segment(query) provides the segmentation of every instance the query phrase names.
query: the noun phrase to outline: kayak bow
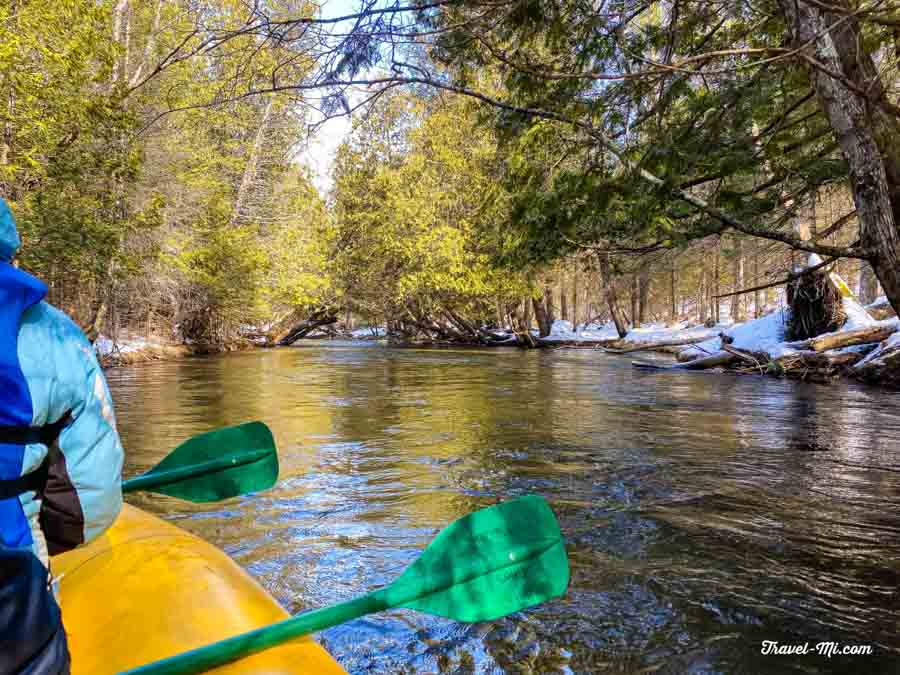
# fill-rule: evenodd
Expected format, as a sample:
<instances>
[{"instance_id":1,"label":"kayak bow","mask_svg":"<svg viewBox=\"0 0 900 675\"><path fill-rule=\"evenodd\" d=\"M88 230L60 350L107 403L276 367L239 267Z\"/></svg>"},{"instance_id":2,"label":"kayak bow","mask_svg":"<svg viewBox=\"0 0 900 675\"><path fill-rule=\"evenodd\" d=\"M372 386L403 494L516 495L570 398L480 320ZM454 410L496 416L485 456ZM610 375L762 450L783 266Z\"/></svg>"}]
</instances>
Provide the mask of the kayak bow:
<instances>
[{"instance_id":1,"label":"kayak bow","mask_svg":"<svg viewBox=\"0 0 900 675\"><path fill-rule=\"evenodd\" d=\"M60 598L72 659L72 675L103 675L116 673L285 619L289 616L266 591L222 551L195 536L127 504L117 520L106 533L88 545L53 558L50 567L60 583ZM212 671L217 675L257 675L340 674L344 671L324 649L310 638L300 638Z\"/></svg>"}]
</instances>

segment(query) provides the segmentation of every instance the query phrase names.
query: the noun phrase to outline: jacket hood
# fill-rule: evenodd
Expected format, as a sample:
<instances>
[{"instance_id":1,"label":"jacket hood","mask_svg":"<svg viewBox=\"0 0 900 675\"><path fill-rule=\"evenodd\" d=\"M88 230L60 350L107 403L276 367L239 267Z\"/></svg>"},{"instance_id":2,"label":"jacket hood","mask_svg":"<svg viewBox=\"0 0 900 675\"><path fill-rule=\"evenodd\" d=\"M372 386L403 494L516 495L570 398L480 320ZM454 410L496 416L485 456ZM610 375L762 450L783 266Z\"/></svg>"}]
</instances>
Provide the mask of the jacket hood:
<instances>
[{"instance_id":1,"label":"jacket hood","mask_svg":"<svg viewBox=\"0 0 900 675\"><path fill-rule=\"evenodd\" d=\"M0 197L0 261L7 262L11 261L18 249L21 243L18 235L14 218L8 206L4 200Z\"/></svg>"}]
</instances>

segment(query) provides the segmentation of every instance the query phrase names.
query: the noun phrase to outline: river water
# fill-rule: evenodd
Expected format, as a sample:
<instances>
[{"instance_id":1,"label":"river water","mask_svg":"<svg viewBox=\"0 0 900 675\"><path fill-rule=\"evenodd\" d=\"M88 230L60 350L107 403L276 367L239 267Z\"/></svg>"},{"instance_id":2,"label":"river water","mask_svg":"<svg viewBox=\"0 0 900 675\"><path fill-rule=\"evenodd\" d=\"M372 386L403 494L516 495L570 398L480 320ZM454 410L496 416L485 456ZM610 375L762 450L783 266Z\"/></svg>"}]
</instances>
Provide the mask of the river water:
<instances>
[{"instance_id":1,"label":"river water","mask_svg":"<svg viewBox=\"0 0 900 675\"><path fill-rule=\"evenodd\" d=\"M258 419L272 426L280 450L281 480L267 493L200 507L164 497L129 498L225 549L293 612L345 600L392 581L444 525L471 511L517 495L536 492L550 500L566 537L573 576L566 597L491 624L466 625L400 610L366 618L327 631L318 637L350 673L900 673L900 395L848 384L825 387L759 377L633 370L628 360L587 350L398 350L370 344L313 343L294 348L115 369L108 373L127 455L126 476L148 469L185 437L220 426ZM872 656L827 656L814 653L816 644L831 641L843 646L869 645ZM762 655L765 639L792 646L809 643L809 655Z\"/></svg>"}]
</instances>

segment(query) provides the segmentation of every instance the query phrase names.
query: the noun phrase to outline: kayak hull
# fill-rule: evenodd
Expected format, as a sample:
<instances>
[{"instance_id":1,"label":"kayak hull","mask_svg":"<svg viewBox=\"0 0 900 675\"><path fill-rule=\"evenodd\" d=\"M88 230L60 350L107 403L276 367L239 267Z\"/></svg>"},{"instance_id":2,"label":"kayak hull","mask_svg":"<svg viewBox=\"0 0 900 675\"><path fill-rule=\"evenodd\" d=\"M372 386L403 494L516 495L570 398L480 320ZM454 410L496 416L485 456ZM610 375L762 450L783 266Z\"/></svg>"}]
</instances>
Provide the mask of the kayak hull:
<instances>
[{"instance_id":1,"label":"kayak hull","mask_svg":"<svg viewBox=\"0 0 900 675\"><path fill-rule=\"evenodd\" d=\"M117 520L106 533L88 545L51 559L51 570L59 580L60 602L72 659L72 675L100 675L116 673L288 618L287 612L260 585L223 552L199 538L137 508L126 504ZM345 672L323 648L307 636L210 671L218 675L295 675L305 673L326 675Z\"/></svg>"}]
</instances>

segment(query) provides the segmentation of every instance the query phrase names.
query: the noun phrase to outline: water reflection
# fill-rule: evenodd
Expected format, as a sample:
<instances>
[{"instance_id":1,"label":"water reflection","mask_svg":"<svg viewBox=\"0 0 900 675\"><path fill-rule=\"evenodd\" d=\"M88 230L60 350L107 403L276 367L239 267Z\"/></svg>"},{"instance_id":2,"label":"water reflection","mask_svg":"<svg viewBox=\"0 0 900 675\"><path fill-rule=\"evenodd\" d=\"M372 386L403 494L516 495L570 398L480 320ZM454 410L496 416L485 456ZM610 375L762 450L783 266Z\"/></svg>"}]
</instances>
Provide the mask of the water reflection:
<instances>
[{"instance_id":1,"label":"water reflection","mask_svg":"<svg viewBox=\"0 0 900 675\"><path fill-rule=\"evenodd\" d=\"M109 373L129 456L128 473L148 468L185 437L217 426L261 418L273 428L279 446L283 477L276 488L262 495L198 507L166 498L136 497L138 502L227 549L293 611L346 599L392 580L443 525L473 509L533 491L548 497L560 520L573 564L571 590L565 599L490 625L463 625L399 610L326 631L321 639L352 672L541 673L714 673L899 672L900 472L898 395L847 385L828 388L757 377L634 371L626 360L587 351L392 350L370 346L315 346L120 369ZM874 657L762 656L761 640L874 645Z\"/></svg>"}]
</instances>

